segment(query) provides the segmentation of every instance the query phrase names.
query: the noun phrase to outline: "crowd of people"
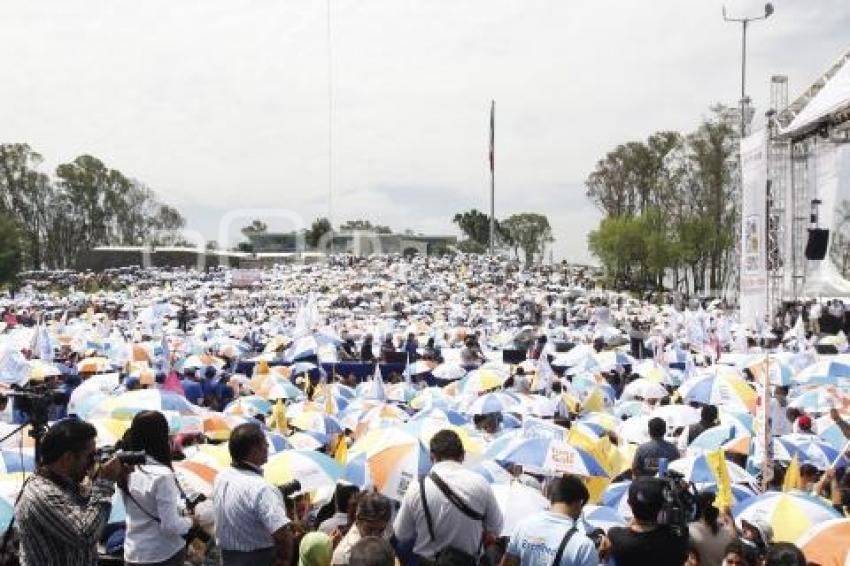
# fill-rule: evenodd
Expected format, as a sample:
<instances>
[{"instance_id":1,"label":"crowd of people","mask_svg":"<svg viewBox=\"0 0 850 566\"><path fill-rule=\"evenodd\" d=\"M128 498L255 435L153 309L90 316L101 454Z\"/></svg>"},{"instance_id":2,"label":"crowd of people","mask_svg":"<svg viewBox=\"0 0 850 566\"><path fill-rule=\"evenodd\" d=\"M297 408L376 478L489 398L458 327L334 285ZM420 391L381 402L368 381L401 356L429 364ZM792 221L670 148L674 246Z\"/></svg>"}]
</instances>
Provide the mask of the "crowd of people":
<instances>
[{"instance_id":1,"label":"crowd of people","mask_svg":"<svg viewBox=\"0 0 850 566\"><path fill-rule=\"evenodd\" d=\"M14 296L6 297L0 342L0 382L4 383L2 448L10 508L3 557L31 565L118 563L330 566L410 564L469 565L806 564L849 549L819 544L822 525L843 527L850 500L846 455L850 398L842 387L850 375L850 361L816 351L827 329L836 352L847 347L829 318L838 303L790 310L778 334L744 327L725 302L659 297L660 304L598 289L584 270L562 266L524 267L478 256L459 259L375 257L268 269L251 288L233 288L228 271L126 270L109 290L60 292L38 282L57 276L31 273ZM31 430L39 437L38 449L26 441Z\"/></svg>"}]
</instances>

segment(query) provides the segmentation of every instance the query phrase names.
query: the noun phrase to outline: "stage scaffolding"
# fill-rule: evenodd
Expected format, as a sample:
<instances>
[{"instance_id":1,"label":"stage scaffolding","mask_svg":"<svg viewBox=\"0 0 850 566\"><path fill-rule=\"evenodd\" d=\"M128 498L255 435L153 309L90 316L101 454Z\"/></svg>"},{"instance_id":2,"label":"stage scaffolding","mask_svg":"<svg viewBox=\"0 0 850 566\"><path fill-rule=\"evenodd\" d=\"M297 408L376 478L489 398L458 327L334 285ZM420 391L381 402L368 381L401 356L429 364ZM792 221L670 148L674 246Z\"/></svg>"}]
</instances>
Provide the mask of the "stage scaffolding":
<instances>
[{"instance_id":1,"label":"stage scaffolding","mask_svg":"<svg viewBox=\"0 0 850 566\"><path fill-rule=\"evenodd\" d=\"M808 263L804 255L813 213L832 214L832 210L817 211L812 201L818 198L816 167L819 144L844 143L850 141L847 125L849 116L833 116L833 125L809 132L795 139L781 138L778 132L788 126L850 58L848 50L820 77L796 99L788 104L788 78L779 74L771 78L771 110L769 114L770 140L768 168L768 264L772 309L782 300L796 300L804 293Z\"/></svg>"},{"instance_id":2,"label":"stage scaffolding","mask_svg":"<svg viewBox=\"0 0 850 566\"><path fill-rule=\"evenodd\" d=\"M792 238L788 238L787 217L792 204L791 194L789 190L790 156L790 147L788 142L776 138L780 127L775 117L779 110L786 108L788 104L788 78L783 75L776 75L771 78L770 110L768 114L769 141L768 154L767 219L767 263L770 303L768 307L770 312L775 312L777 307L786 295L788 266L793 266L793 261L789 262L793 249Z\"/></svg>"}]
</instances>

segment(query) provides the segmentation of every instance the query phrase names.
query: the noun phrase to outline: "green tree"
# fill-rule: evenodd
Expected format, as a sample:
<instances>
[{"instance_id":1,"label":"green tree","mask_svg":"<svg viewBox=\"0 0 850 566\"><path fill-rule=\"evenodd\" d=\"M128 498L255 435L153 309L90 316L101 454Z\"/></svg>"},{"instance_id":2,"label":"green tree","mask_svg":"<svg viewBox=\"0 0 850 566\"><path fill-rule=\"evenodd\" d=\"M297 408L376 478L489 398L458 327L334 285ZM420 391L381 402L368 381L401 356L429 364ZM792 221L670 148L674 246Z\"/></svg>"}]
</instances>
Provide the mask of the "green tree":
<instances>
[{"instance_id":1,"label":"green tree","mask_svg":"<svg viewBox=\"0 0 850 566\"><path fill-rule=\"evenodd\" d=\"M461 231L468 239L473 241L482 246L486 249L489 245L490 217L477 209L473 209L469 211L455 214L453 222L458 225Z\"/></svg>"},{"instance_id":2,"label":"green tree","mask_svg":"<svg viewBox=\"0 0 850 566\"><path fill-rule=\"evenodd\" d=\"M305 233L305 240L308 247L316 249L323 243L323 239L332 232L333 229L328 218L321 217L313 221L310 228Z\"/></svg>"},{"instance_id":3,"label":"green tree","mask_svg":"<svg viewBox=\"0 0 850 566\"><path fill-rule=\"evenodd\" d=\"M168 205L163 204L158 207L155 216L150 220L155 231L156 235L152 243L153 245L164 246L190 245L183 237L181 232L185 227L185 220L178 210Z\"/></svg>"},{"instance_id":4,"label":"green tree","mask_svg":"<svg viewBox=\"0 0 850 566\"><path fill-rule=\"evenodd\" d=\"M457 249L463 253L474 254L483 254L487 252L487 247L476 241L471 239L461 240L457 245Z\"/></svg>"},{"instance_id":5,"label":"green tree","mask_svg":"<svg viewBox=\"0 0 850 566\"><path fill-rule=\"evenodd\" d=\"M526 265L531 265L534 261L536 255L541 255L546 244L554 241L551 228L547 216L535 213L521 213L512 215L502 222L502 226L509 236L524 253Z\"/></svg>"},{"instance_id":6,"label":"green tree","mask_svg":"<svg viewBox=\"0 0 850 566\"><path fill-rule=\"evenodd\" d=\"M71 162L59 165L56 172L59 186L68 197L69 211L75 222L77 229L73 235L73 244L77 252L109 243L112 234L111 229L124 196L131 186L130 181L117 170L109 169L101 160L89 155L81 155Z\"/></svg>"},{"instance_id":7,"label":"green tree","mask_svg":"<svg viewBox=\"0 0 850 566\"><path fill-rule=\"evenodd\" d=\"M4 214L0 216L0 284L8 284L13 282L21 269L23 248L22 235L18 225L10 216Z\"/></svg>"},{"instance_id":8,"label":"green tree","mask_svg":"<svg viewBox=\"0 0 850 566\"><path fill-rule=\"evenodd\" d=\"M81 252L99 245L142 245L156 232L171 242L180 240L177 232L186 224L176 209L159 203L154 192L140 181L129 179L118 171L109 168L95 157L85 155L58 167L56 181L38 170L43 158L27 144L0 144L0 214L5 214L17 221L21 238L23 263L34 269L43 267L58 268L74 267Z\"/></svg>"},{"instance_id":9,"label":"green tree","mask_svg":"<svg viewBox=\"0 0 850 566\"><path fill-rule=\"evenodd\" d=\"M42 161L42 157L27 144L0 144L0 211L18 220L22 246L21 252L26 258L26 262L32 269L39 269L44 262L43 244L47 219L54 197L55 192L48 176L36 170Z\"/></svg>"},{"instance_id":10,"label":"green tree","mask_svg":"<svg viewBox=\"0 0 850 566\"><path fill-rule=\"evenodd\" d=\"M158 204L155 193L148 187L138 180L130 180L130 184L123 196L121 204L116 207L115 216L116 231L114 236L106 243L132 246L143 245L149 239L151 231L158 229L153 225L153 220L158 211Z\"/></svg>"},{"instance_id":11,"label":"green tree","mask_svg":"<svg viewBox=\"0 0 850 566\"><path fill-rule=\"evenodd\" d=\"M712 244L708 259L709 283L712 289L717 289L724 279L729 266L731 248L735 240L734 235L738 220L736 187L732 184L732 175L737 166L735 159L737 139L733 128L723 117L723 107L712 108L713 117L704 121L696 131L688 137L692 165L694 186L698 188L695 212L711 218L716 235L712 240Z\"/></svg>"},{"instance_id":12,"label":"green tree","mask_svg":"<svg viewBox=\"0 0 850 566\"><path fill-rule=\"evenodd\" d=\"M267 231L268 227L266 223L258 219L255 219L248 225L242 228L241 232L245 237L249 237L253 235L258 234L264 233Z\"/></svg>"},{"instance_id":13,"label":"green tree","mask_svg":"<svg viewBox=\"0 0 850 566\"><path fill-rule=\"evenodd\" d=\"M339 229L340 232L368 232L378 234L391 234L392 230L388 226L380 225L374 225L368 220L356 219L358 220L349 220L342 223Z\"/></svg>"}]
</instances>

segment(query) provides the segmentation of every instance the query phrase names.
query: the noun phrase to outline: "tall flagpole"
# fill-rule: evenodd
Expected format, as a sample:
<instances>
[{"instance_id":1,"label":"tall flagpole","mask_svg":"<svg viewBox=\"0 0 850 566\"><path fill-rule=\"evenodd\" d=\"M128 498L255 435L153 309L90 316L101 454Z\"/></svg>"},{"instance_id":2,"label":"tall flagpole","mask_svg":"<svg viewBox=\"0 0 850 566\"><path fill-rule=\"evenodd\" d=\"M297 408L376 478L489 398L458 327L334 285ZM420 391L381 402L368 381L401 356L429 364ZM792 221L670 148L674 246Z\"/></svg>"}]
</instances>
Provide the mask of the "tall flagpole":
<instances>
[{"instance_id":1,"label":"tall flagpole","mask_svg":"<svg viewBox=\"0 0 850 566\"><path fill-rule=\"evenodd\" d=\"M491 177L490 194L490 212L489 235L489 254L494 256L495 236L495 226L494 187L494 161L495 139L495 102L491 100L490 129L490 146L489 153Z\"/></svg>"}]
</instances>

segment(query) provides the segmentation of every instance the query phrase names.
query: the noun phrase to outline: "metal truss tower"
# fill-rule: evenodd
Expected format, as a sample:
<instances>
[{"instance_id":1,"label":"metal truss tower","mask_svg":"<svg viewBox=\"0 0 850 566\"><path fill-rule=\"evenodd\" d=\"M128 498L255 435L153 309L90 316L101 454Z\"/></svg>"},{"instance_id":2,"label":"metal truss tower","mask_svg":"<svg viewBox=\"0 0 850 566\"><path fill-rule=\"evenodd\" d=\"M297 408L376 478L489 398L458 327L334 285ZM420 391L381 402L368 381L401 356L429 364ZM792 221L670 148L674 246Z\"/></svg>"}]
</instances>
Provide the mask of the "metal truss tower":
<instances>
[{"instance_id":1,"label":"metal truss tower","mask_svg":"<svg viewBox=\"0 0 850 566\"><path fill-rule=\"evenodd\" d=\"M776 139L780 126L774 117L788 106L788 77L783 75L775 75L771 77L770 96L770 109L768 113L769 142L768 153L767 220L767 265L769 284L769 294L772 304L768 306L772 313L788 294L791 282L789 271L786 267L790 265L789 259L792 254L792 238L788 237L789 228L792 224L789 211L791 207L790 176L790 145L787 141Z\"/></svg>"}]
</instances>

